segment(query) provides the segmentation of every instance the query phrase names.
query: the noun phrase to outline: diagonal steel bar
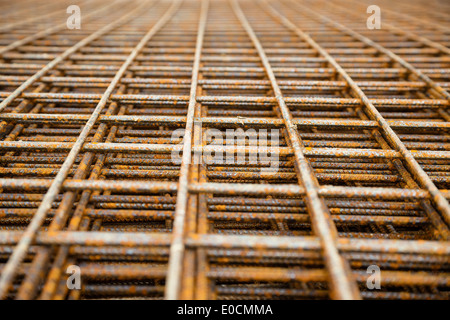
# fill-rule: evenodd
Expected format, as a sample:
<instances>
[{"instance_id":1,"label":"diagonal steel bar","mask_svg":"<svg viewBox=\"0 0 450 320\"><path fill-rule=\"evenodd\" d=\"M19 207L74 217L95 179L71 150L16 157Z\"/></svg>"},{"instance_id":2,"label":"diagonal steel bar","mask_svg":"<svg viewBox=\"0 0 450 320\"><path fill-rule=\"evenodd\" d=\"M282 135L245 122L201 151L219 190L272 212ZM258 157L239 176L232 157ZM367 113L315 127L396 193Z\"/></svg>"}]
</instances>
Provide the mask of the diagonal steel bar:
<instances>
[{"instance_id":1,"label":"diagonal steel bar","mask_svg":"<svg viewBox=\"0 0 450 320\"><path fill-rule=\"evenodd\" d=\"M371 102L365 94L355 82L341 66L337 63L335 59L328 54L324 48L323 48L308 35L302 31L295 25L266 2L265 3L275 17L288 27L317 50L322 55L323 55L349 85L352 90L361 100L371 118L379 124L380 128L388 140L393 146L402 156L408 167L419 182L421 186L427 190L432 196L432 200L436 207L442 215L442 217L447 224L450 224L450 207L449 203L412 155L400 139L377 109ZM412 67L403 60L391 52L370 40L358 34L353 31L349 30L349 32L369 44L370 43L383 52L390 53L390 57L395 58L399 63L403 61L403 65ZM337 26L338 24L329 19L318 14L306 7L300 6L303 10L317 16L320 16L322 20L329 22ZM430 85L436 87L435 83L425 75L419 73L423 79L427 79Z\"/></svg>"},{"instance_id":2,"label":"diagonal steel bar","mask_svg":"<svg viewBox=\"0 0 450 320\"><path fill-rule=\"evenodd\" d=\"M310 166L302 150L302 143L292 119L292 115L287 107L271 66L260 42L236 0L232 0L232 6L235 13L257 50L270 81L280 109L290 141L294 150L295 159L299 173L299 178L306 191L306 198L314 230L320 238L325 258L325 262L329 275L329 280L331 287L331 296L336 299L359 299L360 295L358 289L350 272L349 267L346 262L340 255L335 243L337 236L337 232L334 225L330 222L330 214L327 207L319 196L317 183Z\"/></svg>"},{"instance_id":3,"label":"diagonal steel bar","mask_svg":"<svg viewBox=\"0 0 450 320\"><path fill-rule=\"evenodd\" d=\"M409 63L396 54L382 46L376 43L370 39L335 21L323 15L318 13L304 5L297 2L295 3L298 7L323 21L330 24L358 40L374 48L387 56L415 75L415 76L423 81L432 88L443 97L448 100L450 99L450 93L443 88L437 84L425 74L418 70ZM295 0L289 0L292 4Z\"/></svg>"},{"instance_id":4,"label":"diagonal steel bar","mask_svg":"<svg viewBox=\"0 0 450 320\"><path fill-rule=\"evenodd\" d=\"M62 185L70 170L86 139L103 109L107 103L110 96L116 87L122 77L136 57L142 50L146 44L153 36L153 35L167 23L180 6L181 1L175 1L157 23L148 31L123 64L106 90L77 139L68 156L64 162L43 199L38 209L3 270L0 280L0 298L3 298L9 290L17 270L17 266L21 263L27 251L42 223L47 213L60 190ZM145 2L136 9L124 16L126 19L120 19L119 24L131 19L135 13L145 7L148 4ZM118 23L119 20L102 29L103 33L114 28Z\"/></svg>"},{"instance_id":5,"label":"diagonal steel bar","mask_svg":"<svg viewBox=\"0 0 450 320\"><path fill-rule=\"evenodd\" d=\"M126 14L119 19L107 25L93 33L59 55L53 60L22 84L0 103L0 112L4 110L12 101L18 97L34 83L52 69L71 55L88 44L95 40L102 35L116 28L133 17L134 14L146 6L146 1ZM104 8L92 13L88 16L93 16L105 10ZM0 52L2 55L6 50L10 50L13 48L4 47ZM14 48L24 44L23 42L14 44ZM110 8L114 3L106 7ZM59 27L58 30L62 28L63 27ZM35 40L34 38L29 41Z\"/></svg>"}]
</instances>

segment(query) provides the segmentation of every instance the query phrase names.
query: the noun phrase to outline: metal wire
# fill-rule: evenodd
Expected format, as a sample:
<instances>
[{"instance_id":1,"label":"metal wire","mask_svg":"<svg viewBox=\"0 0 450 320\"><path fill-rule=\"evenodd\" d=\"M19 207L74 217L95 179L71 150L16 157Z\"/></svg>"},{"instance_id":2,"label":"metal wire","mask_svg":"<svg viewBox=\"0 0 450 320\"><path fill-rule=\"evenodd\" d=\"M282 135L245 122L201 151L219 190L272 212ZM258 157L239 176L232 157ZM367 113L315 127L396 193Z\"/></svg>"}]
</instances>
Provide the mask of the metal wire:
<instances>
[{"instance_id":1,"label":"metal wire","mask_svg":"<svg viewBox=\"0 0 450 320\"><path fill-rule=\"evenodd\" d=\"M0 28L0 176L0 297L4 299L65 299L132 298L163 299L450 299L450 191L450 116L448 112L450 79L450 7L443 0L439 6L425 1L286 0L165 0L45 2L32 1L0 2L2 21ZM276 175L262 172L269 164L249 160L262 149L251 144L251 137L261 138L261 129L272 137L280 131L279 145L270 140L264 152L278 155ZM74 4L82 7L82 29L67 30L66 6ZM366 29L367 7L375 3L382 9L382 29ZM221 134L236 128L236 146L204 137L212 129ZM381 269L381 290L372 290L367 286L368 268L374 265ZM68 289L69 266L79 266L83 285L80 290ZM230 156L232 163L225 163L212 156L219 154Z\"/></svg>"}]
</instances>

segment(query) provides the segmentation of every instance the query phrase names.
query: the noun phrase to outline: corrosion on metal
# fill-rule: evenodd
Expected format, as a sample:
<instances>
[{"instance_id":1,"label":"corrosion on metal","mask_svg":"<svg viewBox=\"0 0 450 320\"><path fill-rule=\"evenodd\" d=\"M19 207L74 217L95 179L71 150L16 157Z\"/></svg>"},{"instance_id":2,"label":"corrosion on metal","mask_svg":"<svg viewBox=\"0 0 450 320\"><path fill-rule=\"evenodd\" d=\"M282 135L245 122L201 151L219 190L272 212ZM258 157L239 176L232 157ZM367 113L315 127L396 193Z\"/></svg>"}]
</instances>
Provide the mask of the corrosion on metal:
<instances>
[{"instance_id":1,"label":"corrosion on metal","mask_svg":"<svg viewBox=\"0 0 450 320\"><path fill-rule=\"evenodd\" d=\"M373 0L220 0L46 1L0 2L0 218L0 297L4 299L94 299L99 298L222 299L450 299L450 56L450 5L422 0L404 1L376 0L383 9L382 28L374 31L366 28L366 10ZM65 7L74 4L84 7L82 30L67 30ZM366 285L368 267L374 264L382 270L381 290L370 290ZM69 290L66 283L69 265L81 267L82 290ZM277 174L264 172L271 164L250 160L260 153L277 156ZM263 131L269 142L263 148L253 145L251 139L260 139ZM226 131L234 129L233 145L226 144ZM224 140L209 139L208 131L223 134ZM224 162L214 156L229 155L233 161ZM271 140L279 132L278 144Z\"/></svg>"}]
</instances>

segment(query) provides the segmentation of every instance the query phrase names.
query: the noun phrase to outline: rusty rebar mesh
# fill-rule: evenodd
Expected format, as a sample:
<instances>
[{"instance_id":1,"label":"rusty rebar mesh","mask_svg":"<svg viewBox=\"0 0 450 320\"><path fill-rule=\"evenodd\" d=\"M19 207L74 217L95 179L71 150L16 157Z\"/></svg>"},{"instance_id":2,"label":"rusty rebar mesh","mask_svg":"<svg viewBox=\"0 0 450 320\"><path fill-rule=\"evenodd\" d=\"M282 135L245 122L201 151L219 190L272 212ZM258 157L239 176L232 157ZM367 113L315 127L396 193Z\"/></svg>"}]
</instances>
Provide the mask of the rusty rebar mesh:
<instances>
[{"instance_id":1,"label":"rusty rebar mesh","mask_svg":"<svg viewBox=\"0 0 450 320\"><path fill-rule=\"evenodd\" d=\"M267 0L44 1L0 1L0 97L0 188L0 294L1 298L32 299L166 298L182 299L450 299L450 191L450 118L449 114L450 58L450 4L446 1ZM271 151L280 155L278 174L260 173L267 164L249 162L252 151L247 133L261 134L259 129L280 130L280 144ZM245 151L201 138L208 129L223 131L242 128ZM244 151L248 161L231 164L215 161L198 163L193 161L200 152L230 152L232 160ZM367 29L367 6L376 4L382 9L381 30ZM68 29L66 7L76 4L82 9L82 29ZM81 267L82 290L68 290L67 282L71 265ZM368 267L374 265L381 269L381 290L367 288ZM186 129L184 137L172 138L177 129ZM181 161L173 161L172 152L182 155Z\"/></svg>"}]
</instances>

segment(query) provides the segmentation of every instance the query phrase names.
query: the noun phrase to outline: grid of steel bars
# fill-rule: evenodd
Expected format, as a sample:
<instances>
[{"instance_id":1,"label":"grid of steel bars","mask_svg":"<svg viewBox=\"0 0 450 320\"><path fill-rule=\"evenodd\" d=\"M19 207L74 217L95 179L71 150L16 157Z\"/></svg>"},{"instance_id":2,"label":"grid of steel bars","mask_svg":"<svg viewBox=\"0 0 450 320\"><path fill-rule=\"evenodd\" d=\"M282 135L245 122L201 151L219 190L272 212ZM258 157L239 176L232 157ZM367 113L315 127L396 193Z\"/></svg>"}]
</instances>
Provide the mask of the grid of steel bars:
<instances>
[{"instance_id":1,"label":"grid of steel bars","mask_svg":"<svg viewBox=\"0 0 450 320\"><path fill-rule=\"evenodd\" d=\"M0 176L0 298L26 299L168 298L173 299L450 299L450 190L450 117L449 113L450 59L450 5L442 1L277 0L221 0L49 1L0 2L3 21L0 27ZM280 132L279 145L270 140L266 153L277 154L277 174L262 173L268 164L249 160L259 149L251 144L251 135L260 139L264 131L271 137ZM66 29L67 5L78 4L84 16L81 30ZM368 5L376 4L382 9L382 29L370 31L366 25ZM81 290L69 290L67 282L72 265L79 268L82 280ZM367 283L371 266L381 269L381 289L371 289ZM206 136L212 129L219 135L236 128L232 146ZM233 161L225 163L214 156L227 154Z\"/></svg>"}]
</instances>

